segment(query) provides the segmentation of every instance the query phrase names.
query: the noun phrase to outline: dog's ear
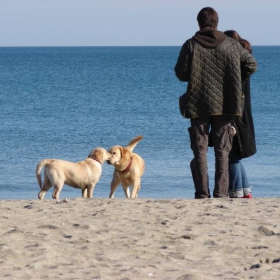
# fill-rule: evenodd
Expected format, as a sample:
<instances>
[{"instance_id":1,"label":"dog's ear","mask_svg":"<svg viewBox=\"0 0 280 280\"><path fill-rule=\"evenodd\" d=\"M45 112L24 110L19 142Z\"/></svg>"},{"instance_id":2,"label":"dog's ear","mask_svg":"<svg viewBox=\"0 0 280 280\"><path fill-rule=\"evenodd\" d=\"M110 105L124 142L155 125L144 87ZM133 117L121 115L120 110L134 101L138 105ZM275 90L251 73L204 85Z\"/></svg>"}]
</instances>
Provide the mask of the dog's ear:
<instances>
[{"instance_id":1,"label":"dog's ear","mask_svg":"<svg viewBox=\"0 0 280 280\"><path fill-rule=\"evenodd\" d=\"M130 160L131 156L131 152L126 148L124 147L120 147L121 157L121 159L126 160Z\"/></svg>"},{"instance_id":2,"label":"dog's ear","mask_svg":"<svg viewBox=\"0 0 280 280\"><path fill-rule=\"evenodd\" d=\"M91 152L88 156L90 158L94 159L98 159L98 160L102 159L102 154L100 150L99 149L95 149L92 151Z\"/></svg>"},{"instance_id":3,"label":"dog's ear","mask_svg":"<svg viewBox=\"0 0 280 280\"><path fill-rule=\"evenodd\" d=\"M93 152L92 150L88 156L88 158L92 158L94 153L94 149Z\"/></svg>"}]
</instances>

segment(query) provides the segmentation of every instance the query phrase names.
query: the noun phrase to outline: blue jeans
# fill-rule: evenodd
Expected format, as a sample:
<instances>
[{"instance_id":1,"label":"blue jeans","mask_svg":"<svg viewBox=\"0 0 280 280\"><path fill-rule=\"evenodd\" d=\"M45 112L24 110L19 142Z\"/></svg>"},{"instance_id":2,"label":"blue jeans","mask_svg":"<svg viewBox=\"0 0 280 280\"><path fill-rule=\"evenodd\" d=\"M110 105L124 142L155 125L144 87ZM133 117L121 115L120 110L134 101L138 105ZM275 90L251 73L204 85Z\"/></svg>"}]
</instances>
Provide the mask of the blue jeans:
<instances>
[{"instance_id":1,"label":"blue jeans","mask_svg":"<svg viewBox=\"0 0 280 280\"><path fill-rule=\"evenodd\" d=\"M246 172L241 160L239 160L237 156L234 152L230 152L229 157L229 197L234 198L242 197L247 195L252 192L251 191L251 187L250 187Z\"/></svg>"}]
</instances>

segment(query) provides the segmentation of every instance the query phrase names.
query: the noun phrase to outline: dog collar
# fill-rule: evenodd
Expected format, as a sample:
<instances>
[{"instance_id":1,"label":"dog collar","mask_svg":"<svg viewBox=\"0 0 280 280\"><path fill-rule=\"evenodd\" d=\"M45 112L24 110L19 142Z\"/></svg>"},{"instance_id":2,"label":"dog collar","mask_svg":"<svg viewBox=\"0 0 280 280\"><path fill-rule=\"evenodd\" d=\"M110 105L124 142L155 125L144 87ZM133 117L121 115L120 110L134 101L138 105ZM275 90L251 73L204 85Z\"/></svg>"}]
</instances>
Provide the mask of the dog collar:
<instances>
[{"instance_id":1,"label":"dog collar","mask_svg":"<svg viewBox=\"0 0 280 280\"><path fill-rule=\"evenodd\" d=\"M89 157L90 158L96 161L102 165L102 164L99 160L95 158Z\"/></svg>"},{"instance_id":2,"label":"dog collar","mask_svg":"<svg viewBox=\"0 0 280 280\"><path fill-rule=\"evenodd\" d=\"M131 159L129 164L128 165L124 170L123 170L119 172L124 172L128 171L132 163L132 159Z\"/></svg>"}]
</instances>

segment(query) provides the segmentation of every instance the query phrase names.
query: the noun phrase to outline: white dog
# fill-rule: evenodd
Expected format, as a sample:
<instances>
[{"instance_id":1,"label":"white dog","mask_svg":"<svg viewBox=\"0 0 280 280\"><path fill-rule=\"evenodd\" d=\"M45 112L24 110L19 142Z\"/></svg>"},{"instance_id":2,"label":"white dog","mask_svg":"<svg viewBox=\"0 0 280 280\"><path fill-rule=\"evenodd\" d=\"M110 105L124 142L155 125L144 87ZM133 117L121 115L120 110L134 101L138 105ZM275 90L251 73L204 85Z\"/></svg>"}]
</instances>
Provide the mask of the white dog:
<instances>
[{"instance_id":1,"label":"white dog","mask_svg":"<svg viewBox=\"0 0 280 280\"><path fill-rule=\"evenodd\" d=\"M41 190L38 194L38 199L43 199L47 191L54 185L54 190L52 195L53 199L59 200L59 196L63 186L65 184L82 190L82 198L92 198L94 189L96 184L99 180L102 172L102 167L103 163L109 159L111 155L103 148L96 148L89 154L88 158L82 161L75 163L63 160L55 159L44 159L39 162L36 169L36 176ZM44 166L44 181L42 185L42 182L40 172Z\"/></svg>"}]
</instances>

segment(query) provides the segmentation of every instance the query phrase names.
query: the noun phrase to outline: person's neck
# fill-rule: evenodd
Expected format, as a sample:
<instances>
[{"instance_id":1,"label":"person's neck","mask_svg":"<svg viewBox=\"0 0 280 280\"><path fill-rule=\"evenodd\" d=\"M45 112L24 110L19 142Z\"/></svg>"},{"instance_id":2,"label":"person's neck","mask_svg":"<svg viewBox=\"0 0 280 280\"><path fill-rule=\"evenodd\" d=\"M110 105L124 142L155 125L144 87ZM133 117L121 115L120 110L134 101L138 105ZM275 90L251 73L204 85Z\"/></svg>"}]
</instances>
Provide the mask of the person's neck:
<instances>
[{"instance_id":1,"label":"person's neck","mask_svg":"<svg viewBox=\"0 0 280 280\"><path fill-rule=\"evenodd\" d=\"M200 31L206 31L213 30L217 30L217 28L212 27L208 26L206 27L200 28Z\"/></svg>"}]
</instances>

